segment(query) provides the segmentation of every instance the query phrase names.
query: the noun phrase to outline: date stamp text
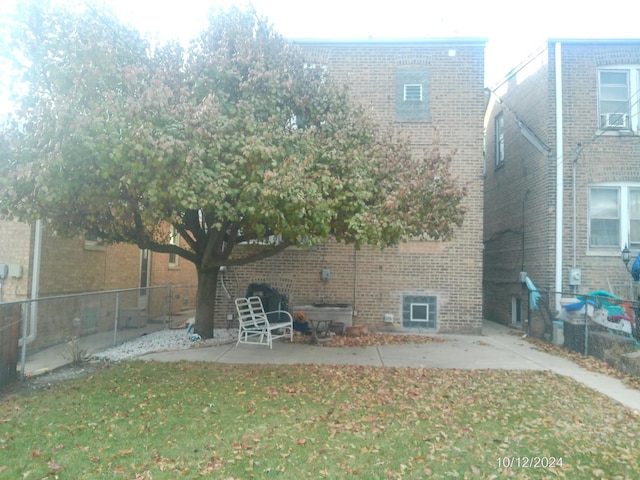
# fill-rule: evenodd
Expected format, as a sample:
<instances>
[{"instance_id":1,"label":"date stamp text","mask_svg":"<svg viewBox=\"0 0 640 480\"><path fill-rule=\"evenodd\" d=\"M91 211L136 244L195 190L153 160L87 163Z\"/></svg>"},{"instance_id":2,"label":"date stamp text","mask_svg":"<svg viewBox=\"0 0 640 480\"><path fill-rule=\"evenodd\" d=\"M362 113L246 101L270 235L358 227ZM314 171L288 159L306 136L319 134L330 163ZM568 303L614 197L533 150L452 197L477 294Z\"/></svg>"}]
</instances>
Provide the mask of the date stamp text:
<instances>
[{"instance_id":1,"label":"date stamp text","mask_svg":"<svg viewBox=\"0 0 640 480\"><path fill-rule=\"evenodd\" d=\"M521 456L523 457L515 456L505 456L497 458L498 468L506 468L510 469L525 468L563 468L563 457L533 456Z\"/></svg>"}]
</instances>

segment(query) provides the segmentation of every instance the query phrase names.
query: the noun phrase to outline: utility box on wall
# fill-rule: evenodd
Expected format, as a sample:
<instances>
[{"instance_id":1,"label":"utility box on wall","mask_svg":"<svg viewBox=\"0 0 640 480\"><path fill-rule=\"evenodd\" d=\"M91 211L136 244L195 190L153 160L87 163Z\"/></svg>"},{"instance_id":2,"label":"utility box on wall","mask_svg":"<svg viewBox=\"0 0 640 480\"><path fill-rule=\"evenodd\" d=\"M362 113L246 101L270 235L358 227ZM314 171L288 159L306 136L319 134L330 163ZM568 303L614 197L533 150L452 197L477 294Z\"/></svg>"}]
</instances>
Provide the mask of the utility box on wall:
<instances>
[{"instance_id":1,"label":"utility box on wall","mask_svg":"<svg viewBox=\"0 0 640 480\"><path fill-rule=\"evenodd\" d=\"M19 279L22 278L23 274L23 268L21 264L10 264L8 267L8 273L11 278Z\"/></svg>"},{"instance_id":2,"label":"utility box on wall","mask_svg":"<svg viewBox=\"0 0 640 480\"><path fill-rule=\"evenodd\" d=\"M581 269L577 268L571 268L569 272L569 280L568 282L570 286L580 286L582 277Z\"/></svg>"},{"instance_id":3,"label":"utility box on wall","mask_svg":"<svg viewBox=\"0 0 640 480\"><path fill-rule=\"evenodd\" d=\"M6 279L8 277L18 279L22 278L23 274L23 266L20 264L0 264L0 280Z\"/></svg>"}]
</instances>

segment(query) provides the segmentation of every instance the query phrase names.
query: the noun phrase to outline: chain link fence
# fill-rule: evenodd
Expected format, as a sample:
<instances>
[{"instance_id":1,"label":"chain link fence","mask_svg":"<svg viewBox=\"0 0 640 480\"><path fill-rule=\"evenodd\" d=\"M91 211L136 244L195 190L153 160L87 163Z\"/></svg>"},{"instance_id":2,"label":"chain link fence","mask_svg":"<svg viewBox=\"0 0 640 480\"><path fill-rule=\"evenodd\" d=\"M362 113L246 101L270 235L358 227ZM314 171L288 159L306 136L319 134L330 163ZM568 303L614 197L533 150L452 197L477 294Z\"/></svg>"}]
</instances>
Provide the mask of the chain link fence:
<instances>
[{"instance_id":1,"label":"chain link fence","mask_svg":"<svg viewBox=\"0 0 640 480\"><path fill-rule=\"evenodd\" d=\"M154 287L129 289L50 297L16 302L0 303L0 387L26 375L26 365L29 365L29 375L51 370L70 363L79 363L85 360L92 354L118 345L130 339L166 328L181 328L195 310L196 286L167 285Z\"/></svg>"},{"instance_id":2,"label":"chain link fence","mask_svg":"<svg viewBox=\"0 0 640 480\"><path fill-rule=\"evenodd\" d=\"M594 356L631 375L640 376L640 332L638 326L640 319L640 297L633 300L602 290L581 294L527 289L528 294L527 329L528 336L561 346L585 355Z\"/></svg>"}]
</instances>

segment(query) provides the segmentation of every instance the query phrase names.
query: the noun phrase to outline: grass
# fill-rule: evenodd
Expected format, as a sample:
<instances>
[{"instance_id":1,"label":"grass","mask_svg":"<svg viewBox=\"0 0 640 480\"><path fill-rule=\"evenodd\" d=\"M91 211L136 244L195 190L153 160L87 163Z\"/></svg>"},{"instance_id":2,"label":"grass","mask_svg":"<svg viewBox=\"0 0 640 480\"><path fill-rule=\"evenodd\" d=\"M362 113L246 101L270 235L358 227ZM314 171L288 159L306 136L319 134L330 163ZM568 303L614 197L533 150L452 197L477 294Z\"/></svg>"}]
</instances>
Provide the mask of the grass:
<instances>
[{"instance_id":1,"label":"grass","mask_svg":"<svg viewBox=\"0 0 640 480\"><path fill-rule=\"evenodd\" d=\"M0 478L21 479L59 478L64 479L289 478L370 479L457 478L640 478L640 415L571 380L548 372L480 371L313 365L232 365L209 363L185 363L130 362L107 368L87 379L61 384L46 392L8 397L0 403ZM556 462L555 468L525 467L528 458L539 457L538 465Z\"/></svg>"}]
</instances>

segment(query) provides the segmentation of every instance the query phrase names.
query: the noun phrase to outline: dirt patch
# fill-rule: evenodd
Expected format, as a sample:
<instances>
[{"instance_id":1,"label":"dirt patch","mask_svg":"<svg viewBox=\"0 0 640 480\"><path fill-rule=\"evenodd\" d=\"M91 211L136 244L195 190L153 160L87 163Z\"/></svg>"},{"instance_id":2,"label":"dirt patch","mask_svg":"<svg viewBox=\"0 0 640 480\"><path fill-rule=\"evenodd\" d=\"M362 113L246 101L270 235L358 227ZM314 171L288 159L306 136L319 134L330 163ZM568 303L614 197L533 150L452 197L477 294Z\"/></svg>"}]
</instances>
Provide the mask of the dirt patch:
<instances>
[{"instance_id":1,"label":"dirt patch","mask_svg":"<svg viewBox=\"0 0 640 480\"><path fill-rule=\"evenodd\" d=\"M70 364L40 375L28 377L21 381L16 381L0 390L0 401L12 396L26 395L48 390L52 389L56 385L63 382L86 378L108 367L108 364L104 362L87 362L75 365Z\"/></svg>"}]
</instances>

